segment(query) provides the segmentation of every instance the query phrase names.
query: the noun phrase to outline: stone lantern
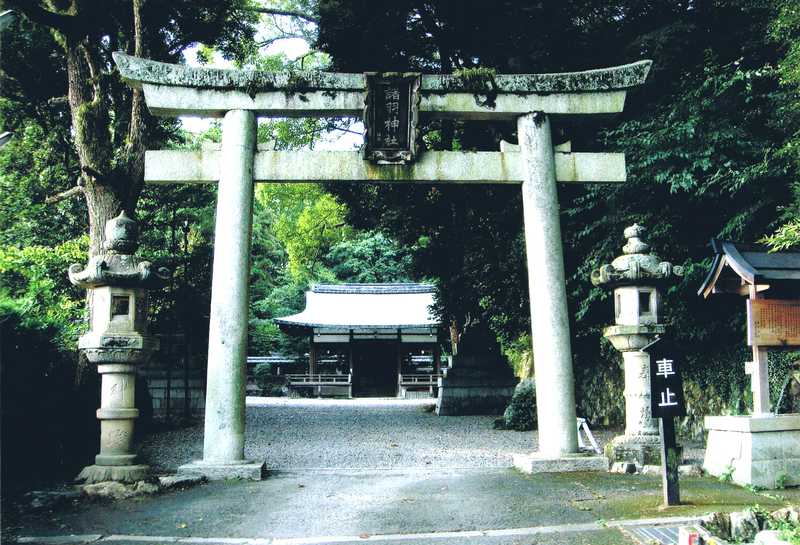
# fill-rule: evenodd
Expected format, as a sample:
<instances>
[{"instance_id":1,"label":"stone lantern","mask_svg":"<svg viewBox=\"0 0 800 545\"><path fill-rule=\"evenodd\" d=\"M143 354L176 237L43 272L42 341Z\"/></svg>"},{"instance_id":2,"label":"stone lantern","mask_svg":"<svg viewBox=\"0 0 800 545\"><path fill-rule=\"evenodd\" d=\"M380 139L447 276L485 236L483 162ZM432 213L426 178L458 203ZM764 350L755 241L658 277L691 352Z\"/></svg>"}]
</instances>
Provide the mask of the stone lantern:
<instances>
[{"instance_id":1,"label":"stone lantern","mask_svg":"<svg viewBox=\"0 0 800 545\"><path fill-rule=\"evenodd\" d=\"M613 289L615 318L615 325L605 328L603 332L617 350L622 351L624 370L625 422L625 435L615 437L606 449L608 457L613 461L634 461L641 465L660 463L660 447L658 426L651 416L650 367L650 356L641 350L666 330L660 322L660 288L672 282L683 274L683 268L661 260L657 255L649 252L650 246L642 240L646 229L642 226L635 224L623 230L627 242L623 248L623 255L613 260L611 264L603 265L591 273L591 280L594 285Z\"/></svg>"},{"instance_id":2,"label":"stone lantern","mask_svg":"<svg viewBox=\"0 0 800 545\"><path fill-rule=\"evenodd\" d=\"M96 364L101 378L101 408L96 412L101 424L100 453L95 456L95 464L83 469L77 479L89 483L107 481L135 482L147 476L149 466L136 464L136 454L132 452L134 421L140 413L135 406L135 388L136 366L145 362L158 347L158 339L147 332L148 289L160 287L170 274L166 268L154 269L150 262L141 260L134 255L138 245L138 227L136 222L126 216L124 212L106 223L103 253L91 258L84 270L78 263L69 267L69 279L75 285L90 290L90 330L79 339L79 346L90 363Z\"/></svg>"}]
</instances>

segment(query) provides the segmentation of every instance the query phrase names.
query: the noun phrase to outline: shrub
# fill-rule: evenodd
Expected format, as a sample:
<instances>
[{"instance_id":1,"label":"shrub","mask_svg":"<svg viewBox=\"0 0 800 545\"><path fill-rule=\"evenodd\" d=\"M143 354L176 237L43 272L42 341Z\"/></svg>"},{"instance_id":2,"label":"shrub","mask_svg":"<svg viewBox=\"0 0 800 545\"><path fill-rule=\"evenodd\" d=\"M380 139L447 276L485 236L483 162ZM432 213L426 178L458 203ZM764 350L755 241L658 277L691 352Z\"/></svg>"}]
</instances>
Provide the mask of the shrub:
<instances>
[{"instance_id":1,"label":"shrub","mask_svg":"<svg viewBox=\"0 0 800 545\"><path fill-rule=\"evenodd\" d=\"M278 376L273 374L272 365L268 363L263 363L256 366L253 373L256 383L261 390L262 395L272 397L278 397L286 395L285 387L286 385L286 380L284 376Z\"/></svg>"},{"instance_id":2,"label":"shrub","mask_svg":"<svg viewBox=\"0 0 800 545\"><path fill-rule=\"evenodd\" d=\"M24 305L0 297L0 361L4 362L0 368L1 399L0 409L3 452L1 457L3 496L54 479L74 477L80 467L90 462L99 445L99 426L94 413L99 405L99 391L98 376L93 368L83 367L82 380L77 381L78 359L76 350L66 351L57 341L59 330L53 325L34 322Z\"/></svg>"},{"instance_id":3,"label":"shrub","mask_svg":"<svg viewBox=\"0 0 800 545\"><path fill-rule=\"evenodd\" d=\"M521 431L529 431L535 429L537 423L536 410L536 400L535 387L533 379L525 379L518 384L515 390L510 403L498 423L500 428Z\"/></svg>"}]
</instances>

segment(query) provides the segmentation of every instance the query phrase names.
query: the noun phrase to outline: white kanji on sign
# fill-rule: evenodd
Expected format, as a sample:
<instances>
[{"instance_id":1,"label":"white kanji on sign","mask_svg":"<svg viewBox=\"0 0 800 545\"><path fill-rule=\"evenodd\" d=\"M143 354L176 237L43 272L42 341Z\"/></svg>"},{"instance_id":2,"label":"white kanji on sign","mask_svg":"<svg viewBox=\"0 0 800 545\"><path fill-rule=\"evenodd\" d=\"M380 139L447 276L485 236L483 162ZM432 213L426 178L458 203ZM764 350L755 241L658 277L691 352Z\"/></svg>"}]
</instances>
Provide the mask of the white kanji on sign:
<instances>
[{"instance_id":1,"label":"white kanji on sign","mask_svg":"<svg viewBox=\"0 0 800 545\"><path fill-rule=\"evenodd\" d=\"M399 89L394 88L390 88L385 91L385 99L388 101L399 101L400 99L400 93Z\"/></svg>"},{"instance_id":2,"label":"white kanji on sign","mask_svg":"<svg viewBox=\"0 0 800 545\"><path fill-rule=\"evenodd\" d=\"M657 368L657 376L662 376L665 378L675 374L673 366L674 360L666 359L656 360Z\"/></svg>"},{"instance_id":3,"label":"white kanji on sign","mask_svg":"<svg viewBox=\"0 0 800 545\"><path fill-rule=\"evenodd\" d=\"M661 398L661 402L657 405L660 407L673 406L677 406L677 402L675 399L676 394L670 391L669 387L667 387L665 392L660 392Z\"/></svg>"}]
</instances>

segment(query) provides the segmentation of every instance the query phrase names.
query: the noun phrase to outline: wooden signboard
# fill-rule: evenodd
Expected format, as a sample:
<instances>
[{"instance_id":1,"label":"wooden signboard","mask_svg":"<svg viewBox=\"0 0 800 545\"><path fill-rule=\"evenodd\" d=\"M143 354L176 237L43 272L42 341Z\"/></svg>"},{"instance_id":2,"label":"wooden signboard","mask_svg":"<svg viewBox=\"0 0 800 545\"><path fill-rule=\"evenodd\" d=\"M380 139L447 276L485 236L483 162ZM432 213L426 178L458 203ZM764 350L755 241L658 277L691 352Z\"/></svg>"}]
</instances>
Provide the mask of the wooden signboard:
<instances>
[{"instance_id":1,"label":"wooden signboard","mask_svg":"<svg viewBox=\"0 0 800 545\"><path fill-rule=\"evenodd\" d=\"M677 445L673 418L686 415L682 378L679 362L674 356L674 341L666 340L659 337L655 342L644 348L650 357L651 415L658 419L661 439L662 483L664 506L680 505L679 473L678 469L681 462L681 451Z\"/></svg>"},{"instance_id":2,"label":"wooden signboard","mask_svg":"<svg viewBox=\"0 0 800 545\"><path fill-rule=\"evenodd\" d=\"M787 347L795 347L800 346L800 300L755 299L747 301L748 321L748 345L765 347L772 346Z\"/></svg>"},{"instance_id":3,"label":"wooden signboard","mask_svg":"<svg viewBox=\"0 0 800 545\"><path fill-rule=\"evenodd\" d=\"M417 151L416 146L420 96L420 75L409 73L366 73L367 92L364 117L365 129L365 143L364 147L365 159L380 164L406 164L413 161Z\"/></svg>"}]
</instances>

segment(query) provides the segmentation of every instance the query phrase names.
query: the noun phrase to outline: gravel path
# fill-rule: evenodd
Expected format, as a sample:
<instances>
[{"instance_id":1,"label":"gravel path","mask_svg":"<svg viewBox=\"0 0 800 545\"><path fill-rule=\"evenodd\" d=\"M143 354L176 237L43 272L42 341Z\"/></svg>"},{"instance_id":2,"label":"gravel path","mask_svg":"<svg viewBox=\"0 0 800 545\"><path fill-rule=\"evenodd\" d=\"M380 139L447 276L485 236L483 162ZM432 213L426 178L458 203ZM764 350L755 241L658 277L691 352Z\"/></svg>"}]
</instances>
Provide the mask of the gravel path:
<instances>
[{"instance_id":1,"label":"gravel path","mask_svg":"<svg viewBox=\"0 0 800 545\"><path fill-rule=\"evenodd\" d=\"M493 429L494 416L439 417L430 411L432 400L366 399L344 400L268 398L248 398L247 402L247 437L245 451L249 459L265 461L270 470L284 470L303 468L454 468L509 467L512 453L533 452L537 446L535 432L518 432ZM202 457L203 430L201 422L193 427L151 434L140 446L140 454L150 464L160 470L174 470L180 465ZM601 446L617 432L603 430L594 433Z\"/></svg>"}]
</instances>

